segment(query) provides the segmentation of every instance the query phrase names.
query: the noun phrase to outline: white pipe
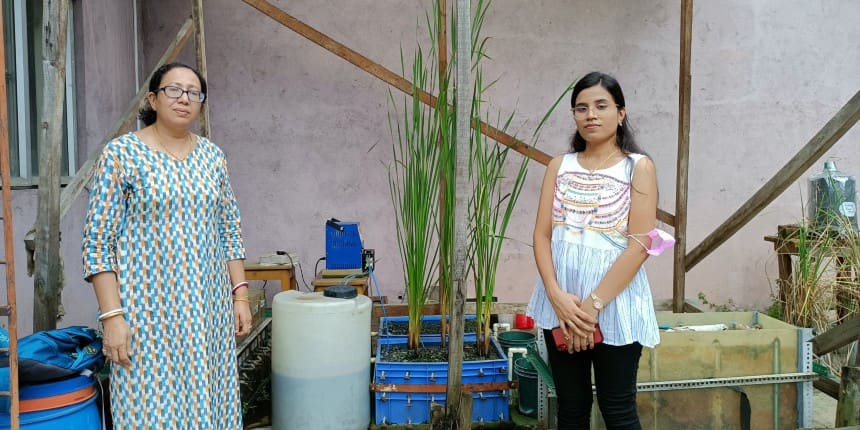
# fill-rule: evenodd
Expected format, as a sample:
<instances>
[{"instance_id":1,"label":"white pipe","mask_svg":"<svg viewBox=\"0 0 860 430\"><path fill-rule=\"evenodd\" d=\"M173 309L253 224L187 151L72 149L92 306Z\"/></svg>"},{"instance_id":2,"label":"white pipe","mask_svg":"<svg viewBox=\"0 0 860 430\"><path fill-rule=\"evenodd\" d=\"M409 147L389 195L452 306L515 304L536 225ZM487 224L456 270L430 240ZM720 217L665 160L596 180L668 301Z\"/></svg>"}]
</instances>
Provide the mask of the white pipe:
<instances>
[{"instance_id":1,"label":"white pipe","mask_svg":"<svg viewBox=\"0 0 860 430\"><path fill-rule=\"evenodd\" d=\"M523 357L526 357L528 352L527 348L521 347L512 347L508 349L508 358L507 356L509 366L508 369L508 381L512 381L513 371L512 372L513 366L513 356L517 353L521 353Z\"/></svg>"},{"instance_id":2,"label":"white pipe","mask_svg":"<svg viewBox=\"0 0 860 430\"><path fill-rule=\"evenodd\" d=\"M494 323L492 327L493 334L493 338L498 342L498 336L499 328L503 328L505 332L506 331L510 331L511 329L510 324L508 323Z\"/></svg>"}]
</instances>

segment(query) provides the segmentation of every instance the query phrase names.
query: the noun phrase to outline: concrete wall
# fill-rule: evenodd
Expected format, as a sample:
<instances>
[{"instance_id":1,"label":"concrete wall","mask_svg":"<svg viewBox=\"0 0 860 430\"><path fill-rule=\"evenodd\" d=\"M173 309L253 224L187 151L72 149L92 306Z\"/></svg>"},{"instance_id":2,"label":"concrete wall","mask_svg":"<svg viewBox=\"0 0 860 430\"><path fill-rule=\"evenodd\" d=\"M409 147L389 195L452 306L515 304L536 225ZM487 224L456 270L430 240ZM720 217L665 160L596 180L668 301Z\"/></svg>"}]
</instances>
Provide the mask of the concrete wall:
<instances>
[{"instance_id":1,"label":"concrete wall","mask_svg":"<svg viewBox=\"0 0 860 430\"><path fill-rule=\"evenodd\" d=\"M377 249L379 288L396 302L403 288L385 165L391 162L391 137L388 127L387 85L287 29L240 1L208 0L205 9L209 86L213 139L230 158L231 178L241 206L249 259L280 249L299 252L305 281L310 284L316 260L324 255L324 219L360 220L365 246ZM688 238L690 250L716 228L796 153L860 87L860 59L858 55L860 3L848 1L736 1L695 3L693 29L692 101ZM500 80L486 95L490 112L516 113L513 128L521 138L529 138L540 118L569 82L595 68L616 75L625 89L629 113L640 142L658 164L661 208L674 213L678 102L679 2L674 0L616 1L611 2L496 0L487 16L483 35L490 37L484 75ZM764 308L771 302L772 284L777 272L772 246L761 238L776 231L776 226L801 220L806 176L821 170L819 163L716 252L699 264L687 277L687 298L703 291L710 302L725 303L730 299L742 309ZM294 16L392 70L400 72L400 48L409 59L418 39L427 48L423 14L430 1L302 1L272 1ZM78 96L91 109L81 109L88 140L97 139L134 92L128 86L127 63L128 27L118 24L131 19L130 7L91 1L82 3L94 24L101 17L114 29L91 43L100 54L86 55L77 67L89 70L89 78L109 79L111 98L90 86ZM496 293L502 301L526 301L537 276L530 247L536 200L544 168L534 162L504 249ZM68 323L91 321L95 306L90 288L80 280L79 239L84 198L63 223L68 283L64 296ZM191 9L174 1L152 0L142 10L142 70L145 77ZM544 151L556 155L566 150L574 125L565 104L552 115L538 145ZM835 157L841 170L860 175L857 151L860 132L855 126L824 158ZM647 266L656 298L671 298L672 255L649 259ZM22 217L34 217L32 196L25 205L18 194L15 202ZM28 298L21 301L22 316L27 314ZM181 59L193 63L190 48Z\"/></svg>"}]
</instances>

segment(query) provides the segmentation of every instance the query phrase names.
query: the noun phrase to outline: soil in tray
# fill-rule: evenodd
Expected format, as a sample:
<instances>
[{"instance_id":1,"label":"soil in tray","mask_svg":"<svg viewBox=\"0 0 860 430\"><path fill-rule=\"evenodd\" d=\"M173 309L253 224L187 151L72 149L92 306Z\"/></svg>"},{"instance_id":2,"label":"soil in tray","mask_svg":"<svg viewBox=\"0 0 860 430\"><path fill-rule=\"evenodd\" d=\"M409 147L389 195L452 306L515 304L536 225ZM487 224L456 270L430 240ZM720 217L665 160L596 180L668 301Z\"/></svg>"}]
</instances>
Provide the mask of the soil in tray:
<instances>
[{"instance_id":1,"label":"soil in tray","mask_svg":"<svg viewBox=\"0 0 860 430\"><path fill-rule=\"evenodd\" d=\"M391 335L408 335L408 321L389 321L386 322L388 329L386 334ZM439 334L441 330L441 321L424 321L421 326L421 335L434 334ZM464 333L475 333L477 324L475 319L471 319L464 322Z\"/></svg>"},{"instance_id":2,"label":"soil in tray","mask_svg":"<svg viewBox=\"0 0 860 430\"><path fill-rule=\"evenodd\" d=\"M383 346L381 353L381 361L392 362L447 362L449 353L447 347L434 346L422 347L416 350L410 350L404 345L393 345L391 346ZM491 350L489 357L485 357L480 354L476 344L472 341L463 345L464 361L476 361L501 359L495 351Z\"/></svg>"}]
</instances>

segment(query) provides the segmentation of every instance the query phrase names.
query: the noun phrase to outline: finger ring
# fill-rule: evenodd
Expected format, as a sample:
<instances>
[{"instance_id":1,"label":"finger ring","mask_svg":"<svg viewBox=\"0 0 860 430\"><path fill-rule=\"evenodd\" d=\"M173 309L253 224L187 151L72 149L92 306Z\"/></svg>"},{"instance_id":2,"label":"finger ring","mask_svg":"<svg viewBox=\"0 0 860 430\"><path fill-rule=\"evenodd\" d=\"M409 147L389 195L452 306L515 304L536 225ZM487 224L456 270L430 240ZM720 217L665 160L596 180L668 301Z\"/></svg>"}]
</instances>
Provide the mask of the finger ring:
<instances>
[{"instance_id":1,"label":"finger ring","mask_svg":"<svg viewBox=\"0 0 860 430\"><path fill-rule=\"evenodd\" d=\"M566 340L569 340L569 336L564 336L565 341Z\"/></svg>"}]
</instances>

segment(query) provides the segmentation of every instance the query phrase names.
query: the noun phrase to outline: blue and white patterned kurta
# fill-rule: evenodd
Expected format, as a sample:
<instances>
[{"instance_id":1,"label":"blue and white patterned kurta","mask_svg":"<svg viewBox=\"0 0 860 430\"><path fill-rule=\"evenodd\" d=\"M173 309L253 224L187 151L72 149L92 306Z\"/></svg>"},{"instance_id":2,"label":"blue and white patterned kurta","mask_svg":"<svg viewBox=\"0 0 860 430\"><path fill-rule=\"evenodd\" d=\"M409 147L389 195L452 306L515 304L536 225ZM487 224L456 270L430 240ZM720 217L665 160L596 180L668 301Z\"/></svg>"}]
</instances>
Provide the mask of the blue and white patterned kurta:
<instances>
[{"instance_id":1,"label":"blue and white patterned kurta","mask_svg":"<svg viewBox=\"0 0 860 430\"><path fill-rule=\"evenodd\" d=\"M559 288L585 299L595 290L612 265L627 245L627 226L630 207L630 193L633 168L644 155L632 154L612 167L591 173L579 164L575 152L565 156L559 168L554 193L552 216L553 224L551 246L554 267ZM606 344L619 346L637 342L646 347L655 347L659 342L659 332L650 288L644 266L635 275L628 286L599 313L598 320ZM542 279L538 276L537 285L529 303L527 312L541 328L550 329L560 324L545 291Z\"/></svg>"},{"instance_id":2,"label":"blue and white patterned kurta","mask_svg":"<svg viewBox=\"0 0 860 430\"><path fill-rule=\"evenodd\" d=\"M195 147L185 160L179 161L148 147L132 132L108 143L100 156L93 181L83 237L83 275L87 279L98 272L115 271L119 281L119 293L131 331L130 370L112 365L111 388L111 409L116 429L241 429L241 421L230 282L226 264L228 260L244 258L244 246L241 237L239 211L230 185L224 153L206 138L198 137Z\"/></svg>"}]
</instances>

